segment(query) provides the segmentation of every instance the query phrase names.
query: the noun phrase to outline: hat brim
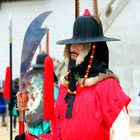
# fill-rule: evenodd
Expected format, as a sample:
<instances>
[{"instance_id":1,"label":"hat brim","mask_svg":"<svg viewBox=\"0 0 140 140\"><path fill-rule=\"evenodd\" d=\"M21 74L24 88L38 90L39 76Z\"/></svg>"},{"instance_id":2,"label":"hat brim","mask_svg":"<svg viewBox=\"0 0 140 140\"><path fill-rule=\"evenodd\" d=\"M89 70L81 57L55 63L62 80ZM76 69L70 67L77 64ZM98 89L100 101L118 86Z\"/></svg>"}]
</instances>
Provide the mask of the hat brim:
<instances>
[{"instance_id":1,"label":"hat brim","mask_svg":"<svg viewBox=\"0 0 140 140\"><path fill-rule=\"evenodd\" d=\"M30 66L33 68L44 68L44 65L42 64L35 64Z\"/></svg>"},{"instance_id":2,"label":"hat brim","mask_svg":"<svg viewBox=\"0 0 140 140\"><path fill-rule=\"evenodd\" d=\"M98 42L102 42L113 41L120 41L120 39L105 37L106 36L101 36L99 37L90 38L86 39L88 38L82 39L84 38L80 39L82 38L78 39L80 38L73 38L61 40L56 42L57 44L62 45L74 44L81 43L89 43L96 42L94 43Z\"/></svg>"}]
</instances>

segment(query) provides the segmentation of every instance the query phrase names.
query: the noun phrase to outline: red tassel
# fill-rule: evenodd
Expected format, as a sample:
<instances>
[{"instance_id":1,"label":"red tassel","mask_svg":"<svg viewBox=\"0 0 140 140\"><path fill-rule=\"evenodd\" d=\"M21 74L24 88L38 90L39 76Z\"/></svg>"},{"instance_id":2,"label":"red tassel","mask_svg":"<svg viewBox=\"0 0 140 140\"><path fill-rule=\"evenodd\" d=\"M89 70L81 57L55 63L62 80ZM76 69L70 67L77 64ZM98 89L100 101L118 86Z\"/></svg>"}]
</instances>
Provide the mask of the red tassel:
<instances>
[{"instance_id":1,"label":"red tassel","mask_svg":"<svg viewBox=\"0 0 140 140\"><path fill-rule=\"evenodd\" d=\"M48 56L48 57L45 58L44 63L44 93L43 100L44 98L43 105L43 116L44 120L49 121L49 120L53 120L54 118L54 75L53 62L52 58Z\"/></svg>"},{"instance_id":2,"label":"red tassel","mask_svg":"<svg viewBox=\"0 0 140 140\"><path fill-rule=\"evenodd\" d=\"M7 67L6 70L5 80L4 85L4 89L3 96L7 102L10 102L10 71L11 71L10 67Z\"/></svg>"}]
</instances>

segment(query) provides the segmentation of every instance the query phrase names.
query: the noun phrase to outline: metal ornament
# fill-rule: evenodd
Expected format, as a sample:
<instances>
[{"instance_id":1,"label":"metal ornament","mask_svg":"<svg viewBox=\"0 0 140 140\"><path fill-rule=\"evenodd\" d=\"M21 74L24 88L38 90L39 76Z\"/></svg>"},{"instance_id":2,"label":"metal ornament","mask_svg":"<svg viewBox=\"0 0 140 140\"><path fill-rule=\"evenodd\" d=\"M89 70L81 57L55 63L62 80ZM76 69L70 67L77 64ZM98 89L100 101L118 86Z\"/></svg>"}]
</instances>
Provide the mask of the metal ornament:
<instances>
[{"instance_id":1,"label":"metal ornament","mask_svg":"<svg viewBox=\"0 0 140 140\"><path fill-rule=\"evenodd\" d=\"M43 119L42 115L43 109L43 83L44 73L42 68L42 70L40 69L36 70L38 69L34 69L28 72L25 80L26 82L28 94L28 104L27 102L28 111L25 112L25 120L29 127L34 127L38 125Z\"/></svg>"}]
</instances>

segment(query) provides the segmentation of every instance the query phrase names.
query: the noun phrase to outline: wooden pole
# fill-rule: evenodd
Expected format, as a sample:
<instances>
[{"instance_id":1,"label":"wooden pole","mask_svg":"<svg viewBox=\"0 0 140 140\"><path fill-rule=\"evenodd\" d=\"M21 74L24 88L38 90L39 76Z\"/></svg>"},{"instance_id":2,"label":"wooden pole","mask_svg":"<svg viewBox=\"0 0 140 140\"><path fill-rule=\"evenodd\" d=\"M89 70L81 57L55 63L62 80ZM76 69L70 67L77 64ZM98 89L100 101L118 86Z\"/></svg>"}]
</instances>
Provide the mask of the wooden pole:
<instances>
[{"instance_id":1,"label":"wooden pole","mask_svg":"<svg viewBox=\"0 0 140 140\"><path fill-rule=\"evenodd\" d=\"M93 14L97 21L99 22L100 20L99 21L98 8L98 4L97 0L93 0Z\"/></svg>"},{"instance_id":2,"label":"wooden pole","mask_svg":"<svg viewBox=\"0 0 140 140\"><path fill-rule=\"evenodd\" d=\"M40 43L39 45L39 52L41 55L42 51L42 47Z\"/></svg>"},{"instance_id":3,"label":"wooden pole","mask_svg":"<svg viewBox=\"0 0 140 140\"><path fill-rule=\"evenodd\" d=\"M80 14L80 4L79 0L75 0L75 20Z\"/></svg>"},{"instance_id":4,"label":"wooden pole","mask_svg":"<svg viewBox=\"0 0 140 140\"><path fill-rule=\"evenodd\" d=\"M48 31L46 35L46 53L49 57L49 28Z\"/></svg>"}]
</instances>

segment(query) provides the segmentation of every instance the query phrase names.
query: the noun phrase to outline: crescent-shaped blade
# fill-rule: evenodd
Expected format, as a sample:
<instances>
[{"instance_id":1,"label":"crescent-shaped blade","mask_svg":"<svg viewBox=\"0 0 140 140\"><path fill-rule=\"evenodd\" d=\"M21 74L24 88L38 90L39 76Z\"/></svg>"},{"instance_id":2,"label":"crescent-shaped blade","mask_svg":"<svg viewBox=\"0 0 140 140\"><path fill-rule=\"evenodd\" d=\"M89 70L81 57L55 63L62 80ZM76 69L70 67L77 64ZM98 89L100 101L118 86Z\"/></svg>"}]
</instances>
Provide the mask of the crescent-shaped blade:
<instances>
[{"instance_id":1,"label":"crescent-shaped blade","mask_svg":"<svg viewBox=\"0 0 140 140\"><path fill-rule=\"evenodd\" d=\"M29 69L34 55L36 51L36 50L45 34L49 31L48 30L47 28L41 28L42 24L46 18L51 12L52 14L52 11L49 11L45 12L36 17L31 23L28 27L26 32L25 35L23 43L21 58L20 76L20 88L23 89L25 85L24 86L23 77L25 77L27 72Z\"/></svg>"}]
</instances>

